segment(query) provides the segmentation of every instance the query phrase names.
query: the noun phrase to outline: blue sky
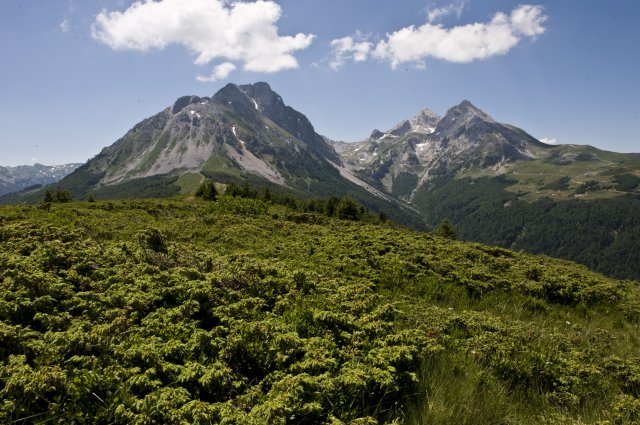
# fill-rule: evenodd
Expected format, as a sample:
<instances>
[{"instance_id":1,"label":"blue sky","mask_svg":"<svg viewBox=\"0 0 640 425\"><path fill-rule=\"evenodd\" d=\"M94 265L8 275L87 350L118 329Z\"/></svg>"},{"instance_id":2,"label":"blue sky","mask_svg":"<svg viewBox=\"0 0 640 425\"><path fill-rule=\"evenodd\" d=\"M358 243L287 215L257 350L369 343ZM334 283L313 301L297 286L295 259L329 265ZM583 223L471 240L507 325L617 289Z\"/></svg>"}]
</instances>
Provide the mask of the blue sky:
<instances>
[{"instance_id":1,"label":"blue sky","mask_svg":"<svg viewBox=\"0 0 640 425\"><path fill-rule=\"evenodd\" d=\"M118 139L136 123L172 104L177 97L188 94L210 96L227 83L267 82L293 107L308 116L318 132L336 140L357 141L367 137L374 128L385 129L427 107L440 114L466 98L500 121L521 127L536 137L560 143L589 144L607 150L640 153L640 2L625 0L575 0L527 2L503 0L282 0L278 1L168 0L138 3L120 0L8 0L0 2L0 165L84 162Z\"/></svg>"}]
</instances>

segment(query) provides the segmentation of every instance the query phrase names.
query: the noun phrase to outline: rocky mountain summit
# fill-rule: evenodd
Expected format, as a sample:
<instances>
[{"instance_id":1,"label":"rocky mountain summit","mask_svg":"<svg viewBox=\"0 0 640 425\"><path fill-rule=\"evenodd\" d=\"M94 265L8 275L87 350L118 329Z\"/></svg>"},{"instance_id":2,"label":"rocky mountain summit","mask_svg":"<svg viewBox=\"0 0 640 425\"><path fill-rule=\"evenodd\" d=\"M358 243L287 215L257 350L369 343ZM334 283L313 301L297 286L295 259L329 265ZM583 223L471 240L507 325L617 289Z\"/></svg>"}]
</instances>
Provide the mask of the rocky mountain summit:
<instances>
[{"instance_id":1,"label":"rocky mountain summit","mask_svg":"<svg viewBox=\"0 0 640 425\"><path fill-rule=\"evenodd\" d=\"M183 193L188 192L194 181L202 181L207 178L223 182L241 179L263 184L277 185L287 190L308 196L350 196L375 209L381 209L378 203L384 204L388 210L412 210L408 206L354 175L344 164L332 141L318 134L306 116L285 104L282 98L266 83L244 85L228 84L211 97L185 96L176 100L173 105L136 125L112 145L107 147L62 182L75 197L85 197L90 193L98 195L108 192L111 198L126 192L128 196L160 196L168 192L156 190L160 186L170 185ZM415 125L424 125L422 119ZM410 213L418 218L416 211Z\"/></svg>"},{"instance_id":2,"label":"rocky mountain summit","mask_svg":"<svg viewBox=\"0 0 640 425\"><path fill-rule=\"evenodd\" d=\"M423 208L418 198L445 180L463 175L471 177L509 175L520 185L519 190L536 198L537 186L549 184L548 189L557 185L544 174L549 166L565 167L552 175L570 179L560 185L575 188L587 183L586 176L602 176L602 188L627 187L634 178L636 157L621 158L588 146L570 145L553 146L544 144L521 129L498 121L466 100L446 111L442 117L427 108L385 131L373 130L369 137L357 143L336 142L318 134L307 117L284 103L282 97L265 82L244 85L228 84L211 97L183 96L159 113L140 122L113 144L64 179L62 183L77 197L106 190L112 198L123 192L118 185L128 184L127 196L162 196L167 191L155 190L150 193L142 187L173 185L173 193L190 191L183 183L186 178L192 184L206 178L221 181L241 179L278 185L288 190L312 196L345 195L381 200L394 206ZM617 174L626 182L619 186ZM528 162L537 170L528 170ZM134 182L147 181L146 186Z\"/></svg>"},{"instance_id":3,"label":"rocky mountain summit","mask_svg":"<svg viewBox=\"0 0 640 425\"><path fill-rule=\"evenodd\" d=\"M252 85L227 85L211 97L186 96L178 99L172 106L138 124L120 139L78 170L75 177L82 175L96 187L114 184L134 179L166 174L179 174L204 172L237 175L244 173L253 174L273 183L285 186L298 186L297 180L306 177L318 180L329 174L340 175L327 161L340 162L335 150L318 134L305 116L284 104L281 97L264 82Z\"/></svg>"},{"instance_id":4,"label":"rocky mountain summit","mask_svg":"<svg viewBox=\"0 0 640 425\"><path fill-rule=\"evenodd\" d=\"M507 164L517 161L534 159L535 155L531 151L530 146L541 147L545 145L522 130L496 121L492 117L465 100L458 105L450 108L442 118L428 109L421 111L411 120L404 120L386 132L375 130L368 139L352 144L341 144L338 148L345 163L360 178L397 196L410 200L417 188L440 176L450 176L472 169L491 169L498 173Z\"/></svg>"}]
</instances>

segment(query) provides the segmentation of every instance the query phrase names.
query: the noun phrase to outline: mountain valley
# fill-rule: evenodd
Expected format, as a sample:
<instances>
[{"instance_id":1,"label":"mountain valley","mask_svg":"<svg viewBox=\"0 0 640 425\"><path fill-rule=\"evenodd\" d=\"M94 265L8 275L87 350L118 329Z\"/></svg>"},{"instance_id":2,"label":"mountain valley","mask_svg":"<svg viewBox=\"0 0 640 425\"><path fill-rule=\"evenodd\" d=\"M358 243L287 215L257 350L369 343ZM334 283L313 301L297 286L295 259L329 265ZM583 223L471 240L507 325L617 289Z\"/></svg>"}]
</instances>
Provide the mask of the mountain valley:
<instances>
[{"instance_id":1,"label":"mountain valley","mask_svg":"<svg viewBox=\"0 0 640 425\"><path fill-rule=\"evenodd\" d=\"M640 230L640 154L619 154L581 145L548 145L512 125L501 123L466 100L446 111L442 117L427 108L386 131L374 130L368 138L354 144L334 141L317 133L308 118L288 105L266 82L243 85L228 84L211 97L185 96L161 112L137 124L120 139L59 182L77 200L91 195L99 199L130 197L160 197L193 194L201 183L210 179L222 185L241 181L302 197L349 196L375 212L383 211L393 220L418 229L431 229L447 218L456 227L461 238L570 259L617 277L640 278L635 236ZM41 189L1 197L1 202L38 202L42 197Z\"/></svg>"}]
</instances>

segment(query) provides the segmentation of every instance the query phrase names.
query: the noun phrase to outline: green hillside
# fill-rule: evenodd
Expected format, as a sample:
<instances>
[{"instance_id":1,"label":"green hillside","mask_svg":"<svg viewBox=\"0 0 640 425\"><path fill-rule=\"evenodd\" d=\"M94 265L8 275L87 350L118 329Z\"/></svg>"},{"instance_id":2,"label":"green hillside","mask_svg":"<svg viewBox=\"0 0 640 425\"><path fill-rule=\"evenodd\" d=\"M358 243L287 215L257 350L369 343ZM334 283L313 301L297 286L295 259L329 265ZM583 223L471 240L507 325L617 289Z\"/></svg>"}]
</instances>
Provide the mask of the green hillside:
<instances>
[{"instance_id":1,"label":"green hillside","mask_svg":"<svg viewBox=\"0 0 640 425\"><path fill-rule=\"evenodd\" d=\"M0 206L0 423L153 424L386 424L631 424L640 422L640 283L612 280L569 262L412 231L387 222L379 223L333 218L252 199L220 197L214 203L190 199L77 202L39 206Z\"/></svg>"},{"instance_id":2,"label":"green hillside","mask_svg":"<svg viewBox=\"0 0 640 425\"><path fill-rule=\"evenodd\" d=\"M414 201L424 214L428 224L434 226L446 217L458 228L460 239L475 241L567 259L586 265L591 269L614 277L640 280L640 249L638 237L640 233L640 192L635 188L623 192L616 189L598 189L602 183L594 182L595 189L576 196L576 186L568 186L574 178L557 178L547 183L540 183L544 188L534 193L527 191L517 191L513 188L524 184L522 180L516 180L512 174L495 177L463 178L443 178L418 193ZM623 181L629 181L627 188L635 182L632 178Z\"/></svg>"},{"instance_id":3,"label":"green hillside","mask_svg":"<svg viewBox=\"0 0 640 425\"><path fill-rule=\"evenodd\" d=\"M521 161L511 164L505 175L511 183L506 190L518 195L520 199L532 202L548 196L556 201L563 201L576 199L587 200L612 199L625 194L640 194L640 154L607 152L590 146L580 145L563 145L538 147L531 145L531 151L539 159L532 161ZM462 173L459 177L475 177L492 175L488 170Z\"/></svg>"}]
</instances>

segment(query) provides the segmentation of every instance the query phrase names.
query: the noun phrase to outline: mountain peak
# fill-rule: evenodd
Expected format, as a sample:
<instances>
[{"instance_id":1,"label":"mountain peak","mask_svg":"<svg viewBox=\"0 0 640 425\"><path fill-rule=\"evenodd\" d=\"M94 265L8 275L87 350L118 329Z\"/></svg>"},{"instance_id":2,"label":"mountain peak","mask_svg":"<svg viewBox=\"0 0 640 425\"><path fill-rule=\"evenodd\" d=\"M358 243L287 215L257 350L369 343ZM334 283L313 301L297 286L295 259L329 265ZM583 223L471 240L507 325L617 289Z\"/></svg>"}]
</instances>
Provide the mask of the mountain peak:
<instances>
[{"instance_id":1,"label":"mountain peak","mask_svg":"<svg viewBox=\"0 0 640 425\"><path fill-rule=\"evenodd\" d=\"M433 132L435 128L441 117L438 114L427 108L421 110L410 120L412 131L420 133L429 134Z\"/></svg>"},{"instance_id":2,"label":"mountain peak","mask_svg":"<svg viewBox=\"0 0 640 425\"><path fill-rule=\"evenodd\" d=\"M195 96L191 95L189 96L184 96L177 99L174 104L172 109L172 113L175 114L179 113L183 109L190 104L199 103L205 99Z\"/></svg>"},{"instance_id":3,"label":"mountain peak","mask_svg":"<svg viewBox=\"0 0 640 425\"><path fill-rule=\"evenodd\" d=\"M234 107L240 106L251 109L269 116L268 110L281 110L286 107L280 95L273 91L268 83L264 82L258 82L253 84L246 84L240 85L229 83L217 92L213 97L214 102L221 104L234 105Z\"/></svg>"},{"instance_id":4,"label":"mountain peak","mask_svg":"<svg viewBox=\"0 0 640 425\"><path fill-rule=\"evenodd\" d=\"M440 117L439 115L430 109L426 108L421 110L414 116L413 120L423 120L428 118L433 119L439 119Z\"/></svg>"},{"instance_id":5,"label":"mountain peak","mask_svg":"<svg viewBox=\"0 0 640 425\"><path fill-rule=\"evenodd\" d=\"M453 107L448 110L446 115L453 114L457 115L472 116L476 116L486 121L495 122L495 120L489 115L474 105L468 100L465 99L459 104Z\"/></svg>"},{"instance_id":6,"label":"mountain peak","mask_svg":"<svg viewBox=\"0 0 640 425\"><path fill-rule=\"evenodd\" d=\"M462 100L458 106L460 107L469 108L473 108L477 109L469 100L465 99L463 100Z\"/></svg>"},{"instance_id":7,"label":"mountain peak","mask_svg":"<svg viewBox=\"0 0 640 425\"><path fill-rule=\"evenodd\" d=\"M278 109L283 108L285 105L280 95L273 91L268 83L264 82L257 82L257 83L238 86L238 89L246 95L252 102L255 109L262 112L263 110L270 109L274 107Z\"/></svg>"},{"instance_id":8,"label":"mountain peak","mask_svg":"<svg viewBox=\"0 0 640 425\"><path fill-rule=\"evenodd\" d=\"M377 140L381 138L386 134L377 129L374 129L369 137L371 139Z\"/></svg>"},{"instance_id":9,"label":"mountain peak","mask_svg":"<svg viewBox=\"0 0 640 425\"><path fill-rule=\"evenodd\" d=\"M212 100L216 103L224 105L231 105L234 107L243 106L252 109L258 109L256 105L251 100L251 98L242 87L247 87L245 86L241 86L231 83L230 82L213 95Z\"/></svg>"},{"instance_id":10,"label":"mountain peak","mask_svg":"<svg viewBox=\"0 0 640 425\"><path fill-rule=\"evenodd\" d=\"M388 131L389 134L400 137L411 132L415 133L430 134L433 132L440 118L436 113L427 108L426 108L419 111L414 117L409 120L404 120L399 123Z\"/></svg>"},{"instance_id":11,"label":"mountain peak","mask_svg":"<svg viewBox=\"0 0 640 425\"><path fill-rule=\"evenodd\" d=\"M286 105L280 95L271 89L270 85L265 82L259 82L252 84L239 85L233 84L228 84L215 94L213 98L214 102L234 109L242 115L248 117L255 117L256 113L267 118L318 153L336 163L340 163L340 160L333 148L326 143L321 136L317 134L309 120L301 113Z\"/></svg>"},{"instance_id":12,"label":"mountain peak","mask_svg":"<svg viewBox=\"0 0 640 425\"><path fill-rule=\"evenodd\" d=\"M238 89L251 96L257 93L267 93L276 94L271 88L269 84L265 82L258 82L251 84L237 85Z\"/></svg>"}]
</instances>

